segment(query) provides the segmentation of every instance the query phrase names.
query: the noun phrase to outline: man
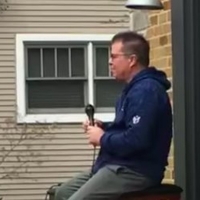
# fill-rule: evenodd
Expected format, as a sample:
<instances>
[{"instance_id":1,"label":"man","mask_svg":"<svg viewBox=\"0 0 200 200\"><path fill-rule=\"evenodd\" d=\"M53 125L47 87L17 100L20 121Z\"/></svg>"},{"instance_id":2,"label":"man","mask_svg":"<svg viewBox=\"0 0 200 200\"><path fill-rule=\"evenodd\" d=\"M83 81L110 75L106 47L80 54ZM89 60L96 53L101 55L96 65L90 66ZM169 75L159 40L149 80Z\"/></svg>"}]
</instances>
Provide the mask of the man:
<instances>
[{"instance_id":1,"label":"man","mask_svg":"<svg viewBox=\"0 0 200 200\"><path fill-rule=\"evenodd\" d=\"M111 51L109 64L113 75L117 80L124 81L126 85L116 105L116 116L113 122L107 126L103 123L97 120L95 126L91 126L85 121L84 128L90 144L96 146L100 146L100 151L97 159L92 169L92 175L89 171L81 174L74 178L70 181L61 185L56 192L56 200L112 200L116 199L122 194L126 192L142 190L160 184L163 178L170 146L172 134L172 113L169 98L166 91L170 88L170 84L166 77L165 73L157 70L153 67L149 67L149 45L144 37L134 32L129 31L116 34L111 41Z\"/></svg>"}]
</instances>

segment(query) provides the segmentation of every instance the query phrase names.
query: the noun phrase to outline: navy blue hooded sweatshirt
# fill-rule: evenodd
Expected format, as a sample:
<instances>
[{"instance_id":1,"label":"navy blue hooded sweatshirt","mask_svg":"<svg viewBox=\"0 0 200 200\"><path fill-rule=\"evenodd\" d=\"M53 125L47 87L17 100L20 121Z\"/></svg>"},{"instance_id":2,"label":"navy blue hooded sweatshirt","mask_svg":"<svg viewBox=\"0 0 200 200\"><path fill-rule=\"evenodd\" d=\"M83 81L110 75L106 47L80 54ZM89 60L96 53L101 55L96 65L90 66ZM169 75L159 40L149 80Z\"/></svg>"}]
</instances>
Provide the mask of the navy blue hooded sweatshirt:
<instances>
[{"instance_id":1,"label":"navy blue hooded sweatshirt","mask_svg":"<svg viewBox=\"0 0 200 200\"><path fill-rule=\"evenodd\" d=\"M149 67L140 72L126 85L121 95L116 104L115 118L113 122L105 128L105 132L100 141L101 148L97 159L93 167L93 173L95 173L102 167L109 164L121 165L127 167L152 179L159 182L163 179L165 168L168 163L167 161L172 135L172 112L169 98L166 90L170 89L170 83L167 79L165 73L156 69L153 67Z\"/></svg>"}]
</instances>

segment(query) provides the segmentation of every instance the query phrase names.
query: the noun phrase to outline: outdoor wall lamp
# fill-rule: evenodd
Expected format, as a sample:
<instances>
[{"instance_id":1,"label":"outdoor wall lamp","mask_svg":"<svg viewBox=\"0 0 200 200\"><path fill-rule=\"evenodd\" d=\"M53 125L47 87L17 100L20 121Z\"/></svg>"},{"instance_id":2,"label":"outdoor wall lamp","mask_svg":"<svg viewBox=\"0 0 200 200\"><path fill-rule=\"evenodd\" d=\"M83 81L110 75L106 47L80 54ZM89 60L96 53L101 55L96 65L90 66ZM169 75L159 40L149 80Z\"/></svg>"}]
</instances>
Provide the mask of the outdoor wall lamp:
<instances>
[{"instance_id":1,"label":"outdoor wall lamp","mask_svg":"<svg viewBox=\"0 0 200 200\"><path fill-rule=\"evenodd\" d=\"M156 10L163 9L163 5L160 0L128 0L125 6L128 8L133 9L148 10Z\"/></svg>"},{"instance_id":2,"label":"outdoor wall lamp","mask_svg":"<svg viewBox=\"0 0 200 200\"><path fill-rule=\"evenodd\" d=\"M150 26L150 23L148 15L148 11L153 10L160 10L164 8L163 3L162 5L161 0L127 0L125 7L131 9L129 13L130 15L130 29L136 31L140 31L144 30Z\"/></svg>"}]
</instances>

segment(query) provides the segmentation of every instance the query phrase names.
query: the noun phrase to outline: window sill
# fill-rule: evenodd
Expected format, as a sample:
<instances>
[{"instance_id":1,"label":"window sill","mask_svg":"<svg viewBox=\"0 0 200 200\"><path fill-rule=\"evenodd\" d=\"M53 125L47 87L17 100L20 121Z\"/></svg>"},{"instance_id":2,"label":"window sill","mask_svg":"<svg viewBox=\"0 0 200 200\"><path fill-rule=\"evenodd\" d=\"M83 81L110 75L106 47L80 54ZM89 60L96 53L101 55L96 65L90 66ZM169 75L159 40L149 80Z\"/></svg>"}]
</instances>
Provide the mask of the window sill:
<instances>
[{"instance_id":1,"label":"window sill","mask_svg":"<svg viewBox=\"0 0 200 200\"><path fill-rule=\"evenodd\" d=\"M82 123L87 118L86 114L29 114L22 116L18 115L17 118L17 123ZM114 113L96 113L94 117L95 118L100 120L104 122L109 122L113 121L114 117Z\"/></svg>"}]
</instances>

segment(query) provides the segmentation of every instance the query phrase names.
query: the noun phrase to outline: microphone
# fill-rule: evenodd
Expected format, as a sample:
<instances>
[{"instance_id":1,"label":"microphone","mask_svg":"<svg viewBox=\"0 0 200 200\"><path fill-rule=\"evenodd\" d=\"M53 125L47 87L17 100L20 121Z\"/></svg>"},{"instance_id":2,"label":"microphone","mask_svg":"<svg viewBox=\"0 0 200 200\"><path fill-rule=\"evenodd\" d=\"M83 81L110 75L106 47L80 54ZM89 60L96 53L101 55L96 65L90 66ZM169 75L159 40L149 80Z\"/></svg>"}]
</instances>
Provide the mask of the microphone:
<instances>
[{"instance_id":1,"label":"microphone","mask_svg":"<svg viewBox=\"0 0 200 200\"><path fill-rule=\"evenodd\" d=\"M89 104L85 107L85 113L87 114L90 124L90 125L94 126L94 114L95 110L93 105ZM93 151L94 149L93 154L92 164L91 171L91 177L93 173L94 162L95 164L96 151L96 147L94 144L93 149L94 147Z\"/></svg>"},{"instance_id":2,"label":"microphone","mask_svg":"<svg viewBox=\"0 0 200 200\"><path fill-rule=\"evenodd\" d=\"M89 104L85 107L85 112L87 115L90 122L90 125L94 126L94 114L95 110L93 105Z\"/></svg>"}]
</instances>

